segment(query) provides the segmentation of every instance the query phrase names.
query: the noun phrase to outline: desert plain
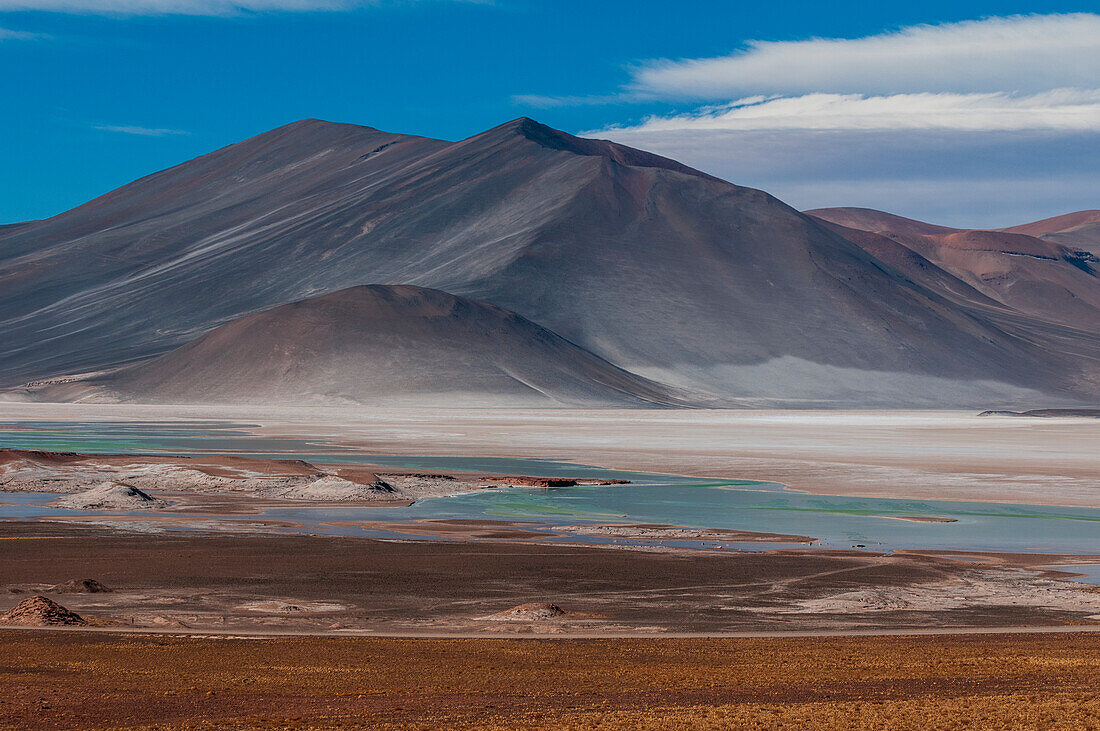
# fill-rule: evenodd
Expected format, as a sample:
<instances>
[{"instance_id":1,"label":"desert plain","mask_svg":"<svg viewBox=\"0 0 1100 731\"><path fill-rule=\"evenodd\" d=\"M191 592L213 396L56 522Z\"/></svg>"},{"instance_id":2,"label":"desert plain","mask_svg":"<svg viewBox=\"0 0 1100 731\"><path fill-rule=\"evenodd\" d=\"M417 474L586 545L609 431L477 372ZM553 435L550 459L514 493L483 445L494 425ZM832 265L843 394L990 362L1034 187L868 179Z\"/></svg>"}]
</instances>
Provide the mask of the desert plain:
<instances>
[{"instance_id":1,"label":"desert plain","mask_svg":"<svg viewBox=\"0 0 1100 731\"><path fill-rule=\"evenodd\" d=\"M933 711L943 727L1025 725L1085 729L1098 724L1095 689L1100 587L1083 581L1077 567L1100 564L1100 547L1071 554L930 549L917 543L888 550L825 548L811 535L756 534L708 527L559 518L553 526L516 518L353 521L357 535L332 535L254 512L274 506L405 506L423 499L519 485L535 490L557 484L545 476L385 470L370 455L547 459L622 470L783 483L793 493L1095 508L1100 492L1097 419L981 417L972 412L918 411L889 412L600 410L326 410L102 405L4 404L8 432L22 424L230 422L261 438L308 440L358 456L359 465L324 465L232 455L56 455L78 487L51 489L47 472L5 472L5 490L77 492L98 478L70 468L110 469L169 505L10 517L0 522L0 612L40 595L78 616L75 625L9 621L0 632L6 693L0 724L19 728L38 718L54 727L341 726L402 727L767 727L813 723L822 727L921 726ZM586 490L631 490L590 480Z\"/></svg>"}]
</instances>

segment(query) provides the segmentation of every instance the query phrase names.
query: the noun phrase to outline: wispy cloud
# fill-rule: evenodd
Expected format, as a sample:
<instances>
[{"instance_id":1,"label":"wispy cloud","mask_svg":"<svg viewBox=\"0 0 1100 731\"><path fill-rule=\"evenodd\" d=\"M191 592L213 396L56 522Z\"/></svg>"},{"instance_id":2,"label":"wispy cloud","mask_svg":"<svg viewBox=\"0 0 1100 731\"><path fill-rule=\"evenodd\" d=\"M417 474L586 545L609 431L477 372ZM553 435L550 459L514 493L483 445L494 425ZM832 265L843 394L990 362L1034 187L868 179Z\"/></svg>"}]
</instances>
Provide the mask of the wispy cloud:
<instances>
[{"instance_id":1,"label":"wispy cloud","mask_svg":"<svg viewBox=\"0 0 1100 731\"><path fill-rule=\"evenodd\" d=\"M681 105L695 100L696 109L654 115L632 125L611 125L590 134L666 155L739 184L762 188L797 206L862 205L957 225L1000 225L1079 208L1094 208L1100 165L1100 14L1030 15L911 27L857 39L815 39L787 42L752 41L730 55L714 58L646 62L635 67L620 94L644 94Z\"/></svg>"},{"instance_id":2,"label":"wispy cloud","mask_svg":"<svg viewBox=\"0 0 1100 731\"><path fill-rule=\"evenodd\" d=\"M510 98L515 105L537 108L572 107L589 106L605 106L632 103L650 102L660 98L653 94L641 92L626 91L602 95L567 95L561 96L530 94L517 94Z\"/></svg>"},{"instance_id":3,"label":"wispy cloud","mask_svg":"<svg viewBox=\"0 0 1100 731\"><path fill-rule=\"evenodd\" d=\"M0 41L11 40L31 40L42 39L48 37L41 34L13 30L0 27Z\"/></svg>"},{"instance_id":4,"label":"wispy cloud","mask_svg":"<svg viewBox=\"0 0 1100 731\"><path fill-rule=\"evenodd\" d=\"M738 184L766 190L794 207L866 206L947 225L1000 227L1073 210L1096 208L1096 180L1100 178L1100 132L1055 130L973 131L946 129L872 130L781 129L777 130L674 129L639 132L628 129L603 132L599 136L664 155Z\"/></svg>"},{"instance_id":5,"label":"wispy cloud","mask_svg":"<svg viewBox=\"0 0 1100 731\"><path fill-rule=\"evenodd\" d=\"M152 128L130 125L94 125L94 129L107 132L141 136L158 137L185 135L190 133L184 130L164 128Z\"/></svg>"},{"instance_id":6,"label":"wispy cloud","mask_svg":"<svg viewBox=\"0 0 1100 731\"><path fill-rule=\"evenodd\" d=\"M41 11L77 14L132 15L182 15L225 16L251 12L289 11L295 12L343 10L354 3L337 0L0 0L0 11Z\"/></svg>"},{"instance_id":7,"label":"wispy cloud","mask_svg":"<svg viewBox=\"0 0 1100 731\"><path fill-rule=\"evenodd\" d=\"M1005 93L916 93L875 96L818 93L792 97L748 97L724 105L704 107L690 113L664 117L652 116L638 126L614 129L638 132L709 130L736 130L947 129L977 131L1031 130L1035 129L1100 130L1100 90L1061 89L1032 95L1016 95Z\"/></svg>"},{"instance_id":8,"label":"wispy cloud","mask_svg":"<svg viewBox=\"0 0 1100 731\"><path fill-rule=\"evenodd\" d=\"M229 16L252 13L287 12L322 12L345 11L378 4L384 0L0 0L0 12L19 11L38 11L93 15L115 15L119 16L152 15ZM453 2L465 2L473 4L489 4L488 0L449 0Z\"/></svg>"},{"instance_id":9,"label":"wispy cloud","mask_svg":"<svg viewBox=\"0 0 1100 731\"><path fill-rule=\"evenodd\" d=\"M1002 17L936 25L919 25L856 39L814 39L799 41L749 41L743 49L723 57L645 62L633 70L630 88L667 97L728 98L759 93L793 95L816 92L886 94L909 92L959 92L1006 91L1028 93L1067 87L1094 88L1097 84L1097 70L1100 66L1100 14L1080 13Z\"/></svg>"}]
</instances>

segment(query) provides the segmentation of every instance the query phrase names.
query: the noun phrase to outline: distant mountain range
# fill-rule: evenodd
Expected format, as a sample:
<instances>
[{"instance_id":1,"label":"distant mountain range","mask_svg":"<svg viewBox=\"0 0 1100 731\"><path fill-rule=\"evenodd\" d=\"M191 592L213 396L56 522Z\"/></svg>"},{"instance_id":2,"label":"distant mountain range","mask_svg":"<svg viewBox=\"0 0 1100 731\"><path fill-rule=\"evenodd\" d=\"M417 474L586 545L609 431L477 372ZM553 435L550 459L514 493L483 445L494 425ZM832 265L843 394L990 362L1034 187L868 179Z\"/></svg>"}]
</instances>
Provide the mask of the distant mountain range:
<instances>
[{"instance_id":1,"label":"distant mountain range","mask_svg":"<svg viewBox=\"0 0 1100 731\"><path fill-rule=\"evenodd\" d=\"M199 402L791 406L1021 406L1094 401L1100 396L1100 211L1083 212L1000 231L966 231L935 226L865 209L830 209L800 213L764 192L733 185L665 158L608 142L578 138L523 118L455 143L313 120L288 125L139 180L51 219L0 227L0 383L9 398Z\"/></svg>"},{"instance_id":2,"label":"distant mountain range","mask_svg":"<svg viewBox=\"0 0 1100 731\"><path fill-rule=\"evenodd\" d=\"M1100 211L1082 212L997 231L955 229L932 225L868 209L835 208L807 211L810 215L837 225L833 228L872 253L882 254L886 245L862 234L869 233L884 237L939 269L961 280L989 299L1041 320L1100 333ZM923 264L918 267L900 265L903 272L914 277L927 276L928 268Z\"/></svg>"}]
</instances>

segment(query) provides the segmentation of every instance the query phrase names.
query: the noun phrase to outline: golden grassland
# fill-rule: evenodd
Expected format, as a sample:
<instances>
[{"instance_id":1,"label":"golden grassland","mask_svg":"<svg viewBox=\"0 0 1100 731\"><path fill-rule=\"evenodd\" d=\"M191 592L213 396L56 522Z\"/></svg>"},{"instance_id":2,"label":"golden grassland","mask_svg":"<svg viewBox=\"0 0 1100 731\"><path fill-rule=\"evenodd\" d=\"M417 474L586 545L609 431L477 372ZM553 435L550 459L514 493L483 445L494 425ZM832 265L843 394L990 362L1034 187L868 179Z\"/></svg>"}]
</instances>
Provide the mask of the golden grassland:
<instances>
[{"instance_id":1,"label":"golden grassland","mask_svg":"<svg viewBox=\"0 0 1100 731\"><path fill-rule=\"evenodd\" d=\"M18 728L158 727L297 728L301 727L626 729L635 728L1100 728L1100 634L1049 634L791 638L563 640L332 638L223 639L60 632L0 632L0 726Z\"/></svg>"}]
</instances>

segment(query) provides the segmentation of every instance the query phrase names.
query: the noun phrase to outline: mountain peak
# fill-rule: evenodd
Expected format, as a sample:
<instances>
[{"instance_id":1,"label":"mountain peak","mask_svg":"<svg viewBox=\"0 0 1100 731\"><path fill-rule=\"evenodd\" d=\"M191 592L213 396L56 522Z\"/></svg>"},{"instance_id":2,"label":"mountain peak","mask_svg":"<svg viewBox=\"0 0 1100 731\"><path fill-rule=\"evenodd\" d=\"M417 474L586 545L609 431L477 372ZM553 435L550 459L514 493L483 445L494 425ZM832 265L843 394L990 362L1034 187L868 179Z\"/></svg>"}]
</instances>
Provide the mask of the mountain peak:
<instances>
[{"instance_id":1,"label":"mountain peak","mask_svg":"<svg viewBox=\"0 0 1100 731\"><path fill-rule=\"evenodd\" d=\"M350 123L328 121L316 118L305 118L275 128L270 132L284 132L314 130L326 129L353 130L372 132L381 132L381 130L368 126Z\"/></svg>"},{"instance_id":2,"label":"mountain peak","mask_svg":"<svg viewBox=\"0 0 1100 731\"><path fill-rule=\"evenodd\" d=\"M246 141L254 140L258 141L279 140L290 141L294 143L322 142L381 135L397 136L372 127L350 123L334 122L313 118L306 118L283 125L257 135Z\"/></svg>"},{"instance_id":3,"label":"mountain peak","mask_svg":"<svg viewBox=\"0 0 1100 731\"><path fill-rule=\"evenodd\" d=\"M690 175L714 179L713 177L668 158L606 140L579 137L551 127L528 117L519 117L467 139L463 143L497 144L517 137L547 149L568 152L578 155L594 157L603 157L628 167L659 168Z\"/></svg>"},{"instance_id":4,"label":"mountain peak","mask_svg":"<svg viewBox=\"0 0 1100 731\"><path fill-rule=\"evenodd\" d=\"M571 147L571 141L578 140L575 136L548 126L528 117L521 117L494 128L503 131L507 131L548 147L559 149L567 149Z\"/></svg>"}]
</instances>

